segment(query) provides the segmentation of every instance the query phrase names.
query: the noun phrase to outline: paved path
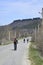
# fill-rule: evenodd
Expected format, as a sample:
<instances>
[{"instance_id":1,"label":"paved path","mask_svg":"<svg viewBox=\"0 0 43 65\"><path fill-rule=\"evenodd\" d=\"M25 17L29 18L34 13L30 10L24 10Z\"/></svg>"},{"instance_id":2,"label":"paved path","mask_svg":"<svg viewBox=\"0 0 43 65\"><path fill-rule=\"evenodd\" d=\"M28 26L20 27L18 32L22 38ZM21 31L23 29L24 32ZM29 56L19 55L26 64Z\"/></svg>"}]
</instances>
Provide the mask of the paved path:
<instances>
[{"instance_id":1,"label":"paved path","mask_svg":"<svg viewBox=\"0 0 43 65\"><path fill-rule=\"evenodd\" d=\"M0 65L26 65L25 60L25 56L27 51L27 47L29 44L30 43L27 44L27 42L23 43L23 40L19 40L19 42L17 46L17 50L15 51L14 52L14 47L13 46L15 45L11 44L3 46L0 46Z\"/></svg>"}]
</instances>

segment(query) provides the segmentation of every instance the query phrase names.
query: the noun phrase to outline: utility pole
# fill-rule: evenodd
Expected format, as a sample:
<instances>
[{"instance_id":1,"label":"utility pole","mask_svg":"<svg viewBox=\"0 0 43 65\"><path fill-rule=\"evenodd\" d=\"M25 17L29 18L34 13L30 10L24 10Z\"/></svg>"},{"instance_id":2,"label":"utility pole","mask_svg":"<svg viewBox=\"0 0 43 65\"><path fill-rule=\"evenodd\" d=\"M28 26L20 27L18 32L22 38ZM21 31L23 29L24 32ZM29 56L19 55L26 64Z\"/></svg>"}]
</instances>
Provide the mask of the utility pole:
<instances>
[{"instance_id":1,"label":"utility pole","mask_svg":"<svg viewBox=\"0 0 43 65\"><path fill-rule=\"evenodd\" d=\"M43 26L43 9L42 7L42 12L39 12L39 15L40 13L42 17L42 21L41 25Z\"/></svg>"},{"instance_id":2,"label":"utility pole","mask_svg":"<svg viewBox=\"0 0 43 65\"><path fill-rule=\"evenodd\" d=\"M42 10L41 14L42 18L41 29L41 30L43 34L43 7Z\"/></svg>"},{"instance_id":3,"label":"utility pole","mask_svg":"<svg viewBox=\"0 0 43 65\"><path fill-rule=\"evenodd\" d=\"M42 9L42 18L41 29L43 35L43 7Z\"/></svg>"},{"instance_id":4,"label":"utility pole","mask_svg":"<svg viewBox=\"0 0 43 65\"><path fill-rule=\"evenodd\" d=\"M41 31L43 34L43 9L42 7L42 12L39 12L40 15L41 13L42 18L41 27ZM39 25L38 27L38 34L39 32Z\"/></svg>"}]
</instances>

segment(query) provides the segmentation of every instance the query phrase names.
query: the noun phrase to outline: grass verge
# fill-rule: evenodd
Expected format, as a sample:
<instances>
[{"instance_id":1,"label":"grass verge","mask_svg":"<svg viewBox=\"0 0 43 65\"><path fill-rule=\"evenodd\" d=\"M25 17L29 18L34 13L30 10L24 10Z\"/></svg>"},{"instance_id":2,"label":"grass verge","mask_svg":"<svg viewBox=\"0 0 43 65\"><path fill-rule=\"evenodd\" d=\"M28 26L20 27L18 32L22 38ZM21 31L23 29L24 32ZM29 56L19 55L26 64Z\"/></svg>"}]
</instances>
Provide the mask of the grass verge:
<instances>
[{"instance_id":1,"label":"grass verge","mask_svg":"<svg viewBox=\"0 0 43 65\"><path fill-rule=\"evenodd\" d=\"M12 41L8 41L4 43L2 44L1 45L1 46L10 44L14 43Z\"/></svg>"},{"instance_id":2,"label":"grass verge","mask_svg":"<svg viewBox=\"0 0 43 65\"><path fill-rule=\"evenodd\" d=\"M32 45L34 44L32 42L29 49L29 58L31 61L31 65L43 65L43 60L39 57L39 53L37 49L35 47L34 49Z\"/></svg>"}]
</instances>

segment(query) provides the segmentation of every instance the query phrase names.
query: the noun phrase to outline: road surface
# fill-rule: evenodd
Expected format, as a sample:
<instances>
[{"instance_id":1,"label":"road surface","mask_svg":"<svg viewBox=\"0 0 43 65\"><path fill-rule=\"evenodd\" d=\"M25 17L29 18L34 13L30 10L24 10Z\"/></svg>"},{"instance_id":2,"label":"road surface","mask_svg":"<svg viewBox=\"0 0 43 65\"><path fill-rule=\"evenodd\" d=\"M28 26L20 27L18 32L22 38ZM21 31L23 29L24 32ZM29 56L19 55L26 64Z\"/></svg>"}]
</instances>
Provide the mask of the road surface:
<instances>
[{"instance_id":1,"label":"road surface","mask_svg":"<svg viewBox=\"0 0 43 65\"><path fill-rule=\"evenodd\" d=\"M15 52L14 49L14 45L12 44L7 45L3 46L0 46L0 65L23 65L23 63L24 59L23 61L25 53L27 50L27 40L24 44L23 42L23 38L22 40L17 41L19 42L17 46L17 50Z\"/></svg>"}]
</instances>

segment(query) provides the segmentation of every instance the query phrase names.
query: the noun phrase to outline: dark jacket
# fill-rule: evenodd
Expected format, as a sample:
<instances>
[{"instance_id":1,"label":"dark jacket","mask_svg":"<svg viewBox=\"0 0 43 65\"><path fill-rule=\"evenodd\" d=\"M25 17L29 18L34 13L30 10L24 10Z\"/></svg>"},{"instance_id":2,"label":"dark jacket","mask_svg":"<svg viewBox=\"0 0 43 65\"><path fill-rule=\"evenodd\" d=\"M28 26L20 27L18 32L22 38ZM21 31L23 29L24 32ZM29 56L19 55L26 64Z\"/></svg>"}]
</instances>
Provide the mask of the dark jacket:
<instances>
[{"instance_id":1,"label":"dark jacket","mask_svg":"<svg viewBox=\"0 0 43 65\"><path fill-rule=\"evenodd\" d=\"M14 39L14 43L17 44L18 42L18 41L15 37Z\"/></svg>"}]
</instances>

